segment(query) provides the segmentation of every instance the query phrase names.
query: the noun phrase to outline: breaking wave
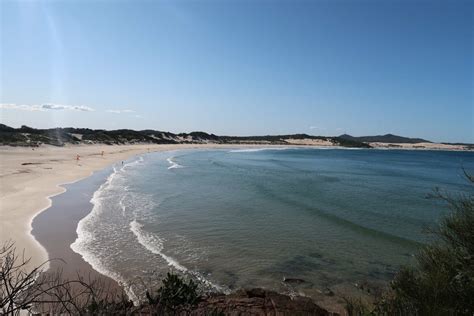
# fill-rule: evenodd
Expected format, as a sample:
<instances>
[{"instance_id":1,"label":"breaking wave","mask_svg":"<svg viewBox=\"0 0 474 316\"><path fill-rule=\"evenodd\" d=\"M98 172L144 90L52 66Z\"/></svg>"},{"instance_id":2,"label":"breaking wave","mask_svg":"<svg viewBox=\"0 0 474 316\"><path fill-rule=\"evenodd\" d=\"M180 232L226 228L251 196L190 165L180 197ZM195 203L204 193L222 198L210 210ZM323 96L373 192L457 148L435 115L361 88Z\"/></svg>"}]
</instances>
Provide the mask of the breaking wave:
<instances>
[{"instance_id":1,"label":"breaking wave","mask_svg":"<svg viewBox=\"0 0 474 316\"><path fill-rule=\"evenodd\" d=\"M94 226L96 222L100 220L99 217L104 209L104 200L107 196L109 191L117 186L117 181L124 176L126 170L143 162L143 157L139 157L137 160L124 164L119 168L116 166L113 167L113 171L106 180L93 195L90 201L93 205L92 211L79 222L76 230L78 238L69 246L73 251L81 255L83 259L91 265L98 272L113 279L122 286L131 300L136 301L139 299L128 285L126 279L118 273L108 268L100 258L90 249L90 245L95 245L100 248L100 243L95 234ZM125 196L118 201L121 208L122 213L125 214L126 207L124 203ZM124 186L122 189L127 190Z\"/></svg>"},{"instance_id":2,"label":"breaking wave","mask_svg":"<svg viewBox=\"0 0 474 316\"><path fill-rule=\"evenodd\" d=\"M140 223L135 219L130 224L130 229L136 237L139 243L149 251L162 257L168 264L168 265L185 274L188 274L198 280L206 286L213 289L223 292L227 292L227 290L222 287L211 282L205 278L199 273L194 271L189 270L181 264L175 259L163 253L163 240L156 235L157 234L150 233L143 229L144 225Z\"/></svg>"},{"instance_id":3,"label":"breaking wave","mask_svg":"<svg viewBox=\"0 0 474 316\"><path fill-rule=\"evenodd\" d=\"M167 160L170 165L168 168L168 169L183 168L183 166L177 163L173 160L175 158L173 157L169 157L171 158L167 158Z\"/></svg>"}]
</instances>

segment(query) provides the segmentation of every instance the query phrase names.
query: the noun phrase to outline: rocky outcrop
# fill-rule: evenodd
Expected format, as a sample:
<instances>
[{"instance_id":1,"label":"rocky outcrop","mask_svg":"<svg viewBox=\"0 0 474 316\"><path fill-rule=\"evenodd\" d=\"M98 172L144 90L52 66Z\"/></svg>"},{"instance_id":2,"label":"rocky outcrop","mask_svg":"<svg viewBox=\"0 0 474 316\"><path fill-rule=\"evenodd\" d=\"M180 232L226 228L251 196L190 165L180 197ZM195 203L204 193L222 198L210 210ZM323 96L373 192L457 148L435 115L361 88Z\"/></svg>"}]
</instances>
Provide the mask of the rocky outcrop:
<instances>
[{"instance_id":1,"label":"rocky outcrop","mask_svg":"<svg viewBox=\"0 0 474 316\"><path fill-rule=\"evenodd\" d=\"M227 315L231 316L244 315L303 315L319 315L323 316L330 315L338 315L329 312L315 304L310 298L300 297L293 297L262 289L253 289L249 290L240 290L234 293L226 295L224 294L215 294L204 298L192 311L185 313L188 315L200 316L209 315Z\"/></svg>"}]
</instances>

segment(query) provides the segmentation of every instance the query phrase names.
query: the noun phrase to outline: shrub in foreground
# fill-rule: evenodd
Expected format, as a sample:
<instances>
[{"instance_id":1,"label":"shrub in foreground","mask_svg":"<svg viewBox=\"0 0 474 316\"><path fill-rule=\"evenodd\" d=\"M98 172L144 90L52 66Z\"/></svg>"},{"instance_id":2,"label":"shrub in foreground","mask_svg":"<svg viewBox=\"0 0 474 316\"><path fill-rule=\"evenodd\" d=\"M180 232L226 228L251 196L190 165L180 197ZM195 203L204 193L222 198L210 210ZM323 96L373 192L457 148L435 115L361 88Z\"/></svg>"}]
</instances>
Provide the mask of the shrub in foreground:
<instances>
[{"instance_id":1,"label":"shrub in foreground","mask_svg":"<svg viewBox=\"0 0 474 316\"><path fill-rule=\"evenodd\" d=\"M178 310L184 310L189 309L196 305L200 301L200 296L198 292L198 285L192 280L185 281L177 275L169 273L168 272L166 277L162 282L162 286L157 291L156 297L148 292L146 294L150 306L154 306L156 312L161 314L172 313Z\"/></svg>"},{"instance_id":2,"label":"shrub in foreground","mask_svg":"<svg viewBox=\"0 0 474 316\"><path fill-rule=\"evenodd\" d=\"M397 303L408 305L420 315L474 315L474 194L465 194L454 197L437 190L436 196L447 202L452 212L442 219L438 227L432 231L436 241L423 248L417 256L417 265L413 267L407 267L402 269L393 281L392 286ZM474 178L467 176L472 188L474 188Z\"/></svg>"},{"instance_id":3,"label":"shrub in foreground","mask_svg":"<svg viewBox=\"0 0 474 316\"><path fill-rule=\"evenodd\" d=\"M73 315L171 315L188 311L199 302L200 296L198 292L198 285L191 280L187 281L176 275L169 272L154 296L147 292L148 301L136 307L127 297L123 291L111 288L101 279L86 279L79 275L73 280L64 279L61 271L41 273L46 263L29 271L27 267L30 261L18 255L13 242L6 242L0 249L0 315L19 315L27 312L32 314Z\"/></svg>"}]
</instances>

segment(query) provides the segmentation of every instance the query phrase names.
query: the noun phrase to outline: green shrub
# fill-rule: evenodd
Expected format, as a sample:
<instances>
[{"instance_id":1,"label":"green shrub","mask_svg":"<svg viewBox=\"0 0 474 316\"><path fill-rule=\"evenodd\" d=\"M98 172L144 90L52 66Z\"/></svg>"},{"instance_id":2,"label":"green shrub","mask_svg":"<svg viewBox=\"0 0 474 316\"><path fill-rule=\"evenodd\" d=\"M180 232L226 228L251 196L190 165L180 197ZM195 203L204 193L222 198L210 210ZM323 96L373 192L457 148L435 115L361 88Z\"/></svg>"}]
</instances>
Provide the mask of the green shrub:
<instances>
[{"instance_id":1,"label":"green shrub","mask_svg":"<svg viewBox=\"0 0 474 316\"><path fill-rule=\"evenodd\" d=\"M364 316L373 315L372 308L368 304L363 302L360 298L343 298L345 301L345 309L348 315L349 316Z\"/></svg>"},{"instance_id":2,"label":"green shrub","mask_svg":"<svg viewBox=\"0 0 474 316\"><path fill-rule=\"evenodd\" d=\"M432 196L445 201L451 212L441 220L437 228L431 230L433 241L421 249L416 258L416 264L411 267L402 267L391 283L391 289L385 293L370 307L355 300L347 300L346 309L349 315L434 315L474 315L474 177L465 174L470 184L470 193L453 196L437 189Z\"/></svg>"},{"instance_id":3,"label":"green shrub","mask_svg":"<svg viewBox=\"0 0 474 316\"><path fill-rule=\"evenodd\" d=\"M152 296L148 291L146 294L149 304L156 307L156 312L161 315L162 314L172 313L178 310L182 310L194 306L199 302L200 296L198 292L198 285L191 280L186 282L176 274L168 273L166 277L163 281L163 285L158 290L156 296Z\"/></svg>"},{"instance_id":4,"label":"green shrub","mask_svg":"<svg viewBox=\"0 0 474 316\"><path fill-rule=\"evenodd\" d=\"M114 299L108 297L104 299L95 299L81 311L77 314L92 315L134 315L139 309L134 306L133 302L129 300L126 296L121 296Z\"/></svg>"},{"instance_id":5,"label":"green shrub","mask_svg":"<svg viewBox=\"0 0 474 316\"><path fill-rule=\"evenodd\" d=\"M451 213L442 219L438 227L430 232L436 237L431 244L424 247L416 257L417 263L416 267L402 269L395 278L392 284L396 299L399 303L408 304L414 308L420 315L474 315L474 194L463 194L454 197L437 190L435 195L448 203ZM472 177L466 175L473 189L474 182Z\"/></svg>"}]
</instances>

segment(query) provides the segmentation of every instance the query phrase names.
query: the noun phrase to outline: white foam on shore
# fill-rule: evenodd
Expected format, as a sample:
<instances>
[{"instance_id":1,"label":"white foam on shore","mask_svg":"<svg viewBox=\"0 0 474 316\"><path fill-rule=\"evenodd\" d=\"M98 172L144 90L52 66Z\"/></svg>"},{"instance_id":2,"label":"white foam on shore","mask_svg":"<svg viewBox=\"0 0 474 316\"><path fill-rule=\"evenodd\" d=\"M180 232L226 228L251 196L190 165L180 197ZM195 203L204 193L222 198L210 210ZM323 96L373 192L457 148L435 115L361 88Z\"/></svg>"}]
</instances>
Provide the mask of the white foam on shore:
<instances>
[{"instance_id":1,"label":"white foam on shore","mask_svg":"<svg viewBox=\"0 0 474 316\"><path fill-rule=\"evenodd\" d=\"M130 229L136 237L139 243L143 246L149 251L162 257L167 261L168 265L173 267L182 272L186 272L189 270L183 266L177 261L171 257L166 255L162 252L163 248L163 240L154 234L149 233L143 230L143 225L134 220L130 224Z\"/></svg>"},{"instance_id":2,"label":"white foam on shore","mask_svg":"<svg viewBox=\"0 0 474 316\"><path fill-rule=\"evenodd\" d=\"M95 172L90 172L90 174L86 176L67 182L63 182L55 186L61 190L45 197L48 201L48 205L45 207L39 210L29 218L28 227L27 233L32 240L37 244L37 248L45 254L46 254L46 258L41 265L41 271L45 272L45 271L49 270L50 266L49 260L50 256L48 252L44 246L40 243L32 233L33 227L33 222L36 217L48 209L52 206L52 198L57 196L66 192L68 190L63 186L73 184L82 180L92 175Z\"/></svg>"},{"instance_id":3,"label":"white foam on shore","mask_svg":"<svg viewBox=\"0 0 474 316\"><path fill-rule=\"evenodd\" d=\"M183 167L184 166L180 165L174 161L173 160L174 157L170 157L168 158L167 159L167 160L170 165L168 168L168 169L183 168Z\"/></svg>"},{"instance_id":4,"label":"white foam on shore","mask_svg":"<svg viewBox=\"0 0 474 316\"><path fill-rule=\"evenodd\" d=\"M134 302L138 302L138 298L122 276L114 271L107 268L100 259L93 254L87 247L88 244L95 239L93 233L86 228L94 224L103 209L102 204L102 195L114 185L114 181L126 168L137 164L143 162L143 158L139 157L138 159L132 162L125 164L119 169L114 166L113 171L108 177L105 183L100 186L98 190L94 192L93 196L90 201L94 205L91 212L79 221L76 231L78 236L76 240L70 245L70 248L77 253L97 271L102 274L113 279L123 287L128 297ZM125 211L125 206L122 199L120 202L123 214Z\"/></svg>"},{"instance_id":5,"label":"white foam on shore","mask_svg":"<svg viewBox=\"0 0 474 316\"><path fill-rule=\"evenodd\" d=\"M119 204L122 210L122 215L126 216L125 215L126 211L126 204L125 206L124 201L126 197L126 195L125 195L120 199Z\"/></svg>"},{"instance_id":6,"label":"white foam on shore","mask_svg":"<svg viewBox=\"0 0 474 316\"><path fill-rule=\"evenodd\" d=\"M135 218L130 224L130 229L136 237L139 243L143 246L149 251L162 257L168 264L170 266L183 273L188 274L192 276L207 286L214 289L223 292L227 292L224 288L211 282L205 278L200 274L196 272L188 270L187 268L182 265L175 259L163 253L163 240L156 235L148 232L143 229L143 224L139 223Z\"/></svg>"},{"instance_id":7,"label":"white foam on shore","mask_svg":"<svg viewBox=\"0 0 474 316\"><path fill-rule=\"evenodd\" d=\"M99 220L101 215L104 210L104 203L105 199L110 198L109 193L118 186L118 190L124 190L125 195L118 201L121 213L125 216L130 206L127 198L129 187L120 187L121 180L130 168L144 161L141 156L137 160L121 165L113 167L113 172L108 176L106 180L93 195L91 202L93 205L92 211L79 222L76 230L78 237L70 246L73 251L77 253L97 271L102 274L116 281L119 285L123 287L127 295L133 302L138 303L140 299L134 292L128 280L120 273L109 268L103 260L90 249L91 244L98 243L95 232L92 228ZM156 235L148 232L143 229L143 225L135 219L129 225L130 230L136 238L139 243L147 250L162 257L169 265L180 272L191 276L206 286L216 290L225 292L226 289L214 284L203 277L200 273L189 270L175 259L163 253L163 240ZM171 156L168 160L175 169L183 167L173 161ZM141 212L139 215L144 216Z\"/></svg>"},{"instance_id":8,"label":"white foam on shore","mask_svg":"<svg viewBox=\"0 0 474 316\"><path fill-rule=\"evenodd\" d=\"M132 167L139 164L143 162L144 160L142 156L139 156L137 160L127 163L122 166L121 170L124 170L130 167Z\"/></svg>"}]
</instances>

